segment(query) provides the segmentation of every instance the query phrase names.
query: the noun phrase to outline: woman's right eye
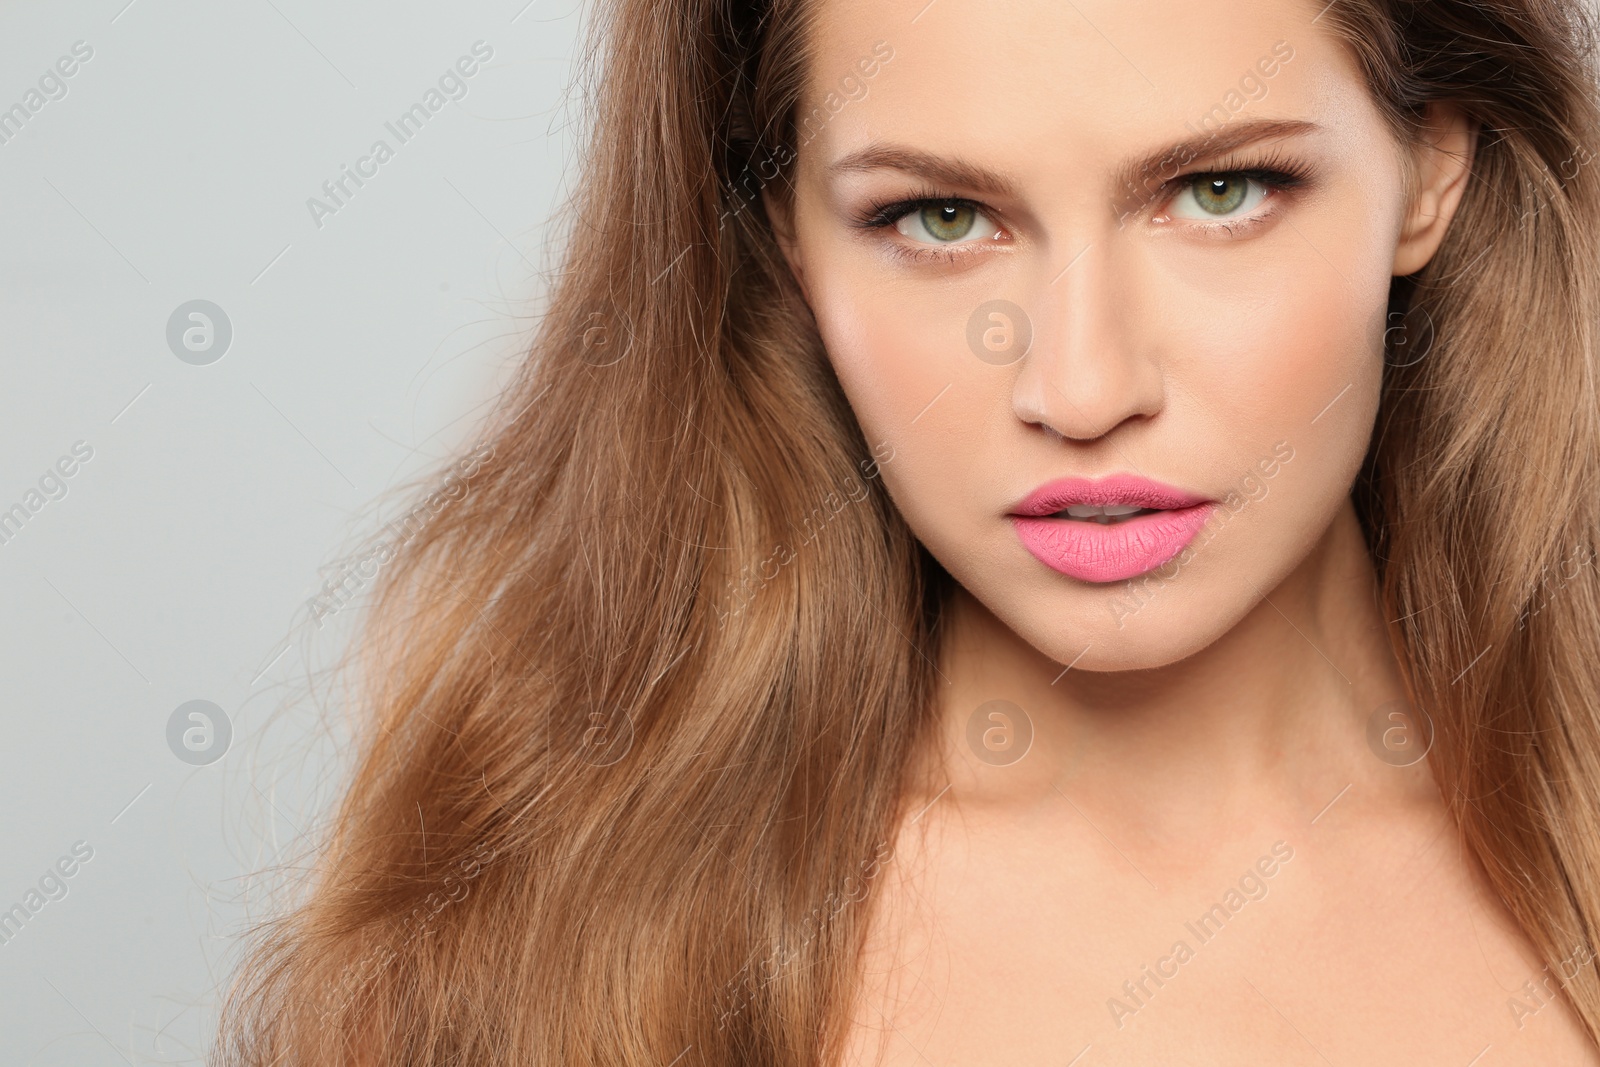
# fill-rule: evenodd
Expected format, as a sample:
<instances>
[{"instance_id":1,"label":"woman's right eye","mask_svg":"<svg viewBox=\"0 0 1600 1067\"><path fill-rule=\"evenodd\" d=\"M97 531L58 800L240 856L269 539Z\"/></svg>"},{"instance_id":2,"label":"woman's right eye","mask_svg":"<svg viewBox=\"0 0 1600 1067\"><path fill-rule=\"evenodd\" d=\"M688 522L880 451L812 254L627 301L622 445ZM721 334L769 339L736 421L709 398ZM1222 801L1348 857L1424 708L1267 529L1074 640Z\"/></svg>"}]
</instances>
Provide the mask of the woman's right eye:
<instances>
[{"instance_id":1,"label":"woman's right eye","mask_svg":"<svg viewBox=\"0 0 1600 1067\"><path fill-rule=\"evenodd\" d=\"M924 244L942 244L967 243L964 239L972 235L977 239L993 239L999 235L1001 229L991 222L971 203L958 200L917 203L895 221L895 226L898 232L916 242Z\"/></svg>"},{"instance_id":2,"label":"woman's right eye","mask_svg":"<svg viewBox=\"0 0 1600 1067\"><path fill-rule=\"evenodd\" d=\"M1184 218L1213 220L1234 217L1247 214L1261 203L1271 192L1271 187L1255 176L1237 172L1198 174L1189 179L1172 203L1173 214Z\"/></svg>"}]
</instances>

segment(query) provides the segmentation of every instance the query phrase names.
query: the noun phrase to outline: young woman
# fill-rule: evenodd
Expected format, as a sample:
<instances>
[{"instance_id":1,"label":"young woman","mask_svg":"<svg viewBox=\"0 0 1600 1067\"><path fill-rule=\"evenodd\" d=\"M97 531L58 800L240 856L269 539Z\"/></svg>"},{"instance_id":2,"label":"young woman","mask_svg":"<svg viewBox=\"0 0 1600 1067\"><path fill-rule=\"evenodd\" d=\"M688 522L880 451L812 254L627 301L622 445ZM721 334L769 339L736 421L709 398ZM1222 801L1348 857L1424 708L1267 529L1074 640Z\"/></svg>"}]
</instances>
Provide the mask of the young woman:
<instances>
[{"instance_id":1,"label":"young woman","mask_svg":"<svg viewBox=\"0 0 1600 1067\"><path fill-rule=\"evenodd\" d=\"M365 653L371 724L299 905L268 926L233 992L216 1058L222 1064L1545 1064L1600 1063L1600 698L1596 360L1600 121L1584 11L1560 0L1249 0L1223 8L1163 0L615 0L603 8L590 142L553 301L471 479L385 565Z\"/></svg>"}]
</instances>

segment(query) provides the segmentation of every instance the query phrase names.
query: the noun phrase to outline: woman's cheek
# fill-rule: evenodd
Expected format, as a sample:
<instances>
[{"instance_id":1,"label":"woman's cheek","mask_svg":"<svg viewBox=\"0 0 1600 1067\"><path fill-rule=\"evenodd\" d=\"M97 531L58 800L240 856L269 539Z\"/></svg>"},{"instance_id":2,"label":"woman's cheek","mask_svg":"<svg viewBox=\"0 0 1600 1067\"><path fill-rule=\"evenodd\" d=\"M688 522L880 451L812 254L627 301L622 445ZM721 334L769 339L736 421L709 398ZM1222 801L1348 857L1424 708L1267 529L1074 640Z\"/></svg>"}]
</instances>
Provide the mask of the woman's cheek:
<instances>
[{"instance_id":1,"label":"woman's cheek","mask_svg":"<svg viewBox=\"0 0 1600 1067\"><path fill-rule=\"evenodd\" d=\"M1381 316L1386 306L1388 283L1370 252L1362 257L1347 247L1328 247L1326 255L1298 238L1281 240L1275 233L1268 257L1228 277L1231 300L1218 302L1214 290L1184 284L1175 303L1185 327L1167 341L1168 374L1176 383L1172 398L1181 402L1185 393L1198 400L1221 448L1246 465L1275 441L1287 439L1296 447L1326 453L1335 442L1338 451L1365 450L1365 430L1351 439L1349 416L1371 411L1381 370Z\"/></svg>"},{"instance_id":2,"label":"woman's cheek","mask_svg":"<svg viewBox=\"0 0 1600 1067\"><path fill-rule=\"evenodd\" d=\"M1347 496L1369 442L1381 378L1381 319L1387 292L1342 293L1326 283L1332 268L1320 262L1321 271L1284 272L1285 279L1239 325L1227 348L1206 353L1191 370L1216 376L1191 390L1220 402L1212 430L1227 444L1231 514L1220 522L1217 537L1204 553L1221 565L1219 577L1256 570L1261 581L1283 576L1310 551Z\"/></svg>"},{"instance_id":3,"label":"woman's cheek","mask_svg":"<svg viewBox=\"0 0 1600 1067\"><path fill-rule=\"evenodd\" d=\"M984 454L984 442L1005 439L1006 426L994 424L997 418L1011 417L1009 403L997 404L995 390L1008 390L1006 369L985 364L965 352L962 320L952 324L957 302L946 298L943 308L924 300L925 293L896 293L880 280L814 295L814 308L827 354L867 441L894 445L894 459L880 468L885 490L918 537L936 551L959 552L977 531L968 527L985 506L974 486L994 457Z\"/></svg>"},{"instance_id":4,"label":"woman's cheek","mask_svg":"<svg viewBox=\"0 0 1600 1067\"><path fill-rule=\"evenodd\" d=\"M1343 260L1344 277L1329 279L1333 269L1324 262L1320 273L1310 272L1282 290L1267 318L1271 336L1263 340L1254 380L1242 398L1259 420L1270 421L1273 439L1286 439L1305 457L1304 476L1317 481L1312 497L1343 499L1366 451L1377 407L1382 375L1382 336L1389 278L1350 258Z\"/></svg>"},{"instance_id":5,"label":"woman's cheek","mask_svg":"<svg viewBox=\"0 0 1600 1067\"><path fill-rule=\"evenodd\" d=\"M813 309L829 359L868 440L891 440L899 449L920 450L928 430L940 423L934 413L970 392L972 367L964 367L959 357L960 331L945 321L952 312L928 300L925 293L903 290L875 276L840 268L830 278L830 284L813 292Z\"/></svg>"},{"instance_id":6,"label":"woman's cheek","mask_svg":"<svg viewBox=\"0 0 1600 1067\"><path fill-rule=\"evenodd\" d=\"M1273 412L1313 450L1365 453L1382 378L1384 333L1391 280L1394 240L1401 205L1399 190L1370 188L1325 197L1302 212L1279 268L1271 299L1263 309L1254 387L1246 392L1247 403L1257 412ZM1360 454L1346 463L1359 463Z\"/></svg>"}]
</instances>

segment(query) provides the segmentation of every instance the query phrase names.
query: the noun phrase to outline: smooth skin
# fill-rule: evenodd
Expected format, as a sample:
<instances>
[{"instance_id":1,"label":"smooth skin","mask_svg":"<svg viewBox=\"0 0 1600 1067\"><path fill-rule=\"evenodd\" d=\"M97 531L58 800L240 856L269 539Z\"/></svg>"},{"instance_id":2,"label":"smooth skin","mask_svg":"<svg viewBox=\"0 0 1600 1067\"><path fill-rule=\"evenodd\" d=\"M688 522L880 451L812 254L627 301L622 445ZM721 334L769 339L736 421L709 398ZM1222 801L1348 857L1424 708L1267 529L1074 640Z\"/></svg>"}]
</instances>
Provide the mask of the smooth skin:
<instances>
[{"instance_id":1,"label":"smooth skin","mask_svg":"<svg viewBox=\"0 0 1600 1067\"><path fill-rule=\"evenodd\" d=\"M803 111L829 115L799 150L793 213L767 206L866 439L895 445L883 482L918 537L960 583L940 657L939 740L919 764L923 781L874 892L861 996L853 1008L846 1064L927 1064L1552 1064L1600 1063L1535 955L1460 845L1425 761L1399 768L1378 758L1366 737L1373 712L1404 695L1349 492L1374 428L1390 277L1417 271L1436 253L1463 192L1474 140L1460 113L1439 107L1423 145L1401 145L1381 117L1352 58L1311 3L1247 0L1221 8L1157 0L821 0ZM1154 583L1089 584L1052 571L1023 549L1006 515L1028 491L1055 477L1136 473L1235 505L1176 572ZM998 298L1022 308L1033 340L1021 359L983 358L967 341L976 308ZM974 712L994 699L1014 703L1033 739L1008 763L968 741ZM1202 154L1171 152L1222 106ZM1227 916L1203 941L1189 926L1220 901ZM893 51L868 77L858 72L877 41Z\"/></svg>"}]
</instances>

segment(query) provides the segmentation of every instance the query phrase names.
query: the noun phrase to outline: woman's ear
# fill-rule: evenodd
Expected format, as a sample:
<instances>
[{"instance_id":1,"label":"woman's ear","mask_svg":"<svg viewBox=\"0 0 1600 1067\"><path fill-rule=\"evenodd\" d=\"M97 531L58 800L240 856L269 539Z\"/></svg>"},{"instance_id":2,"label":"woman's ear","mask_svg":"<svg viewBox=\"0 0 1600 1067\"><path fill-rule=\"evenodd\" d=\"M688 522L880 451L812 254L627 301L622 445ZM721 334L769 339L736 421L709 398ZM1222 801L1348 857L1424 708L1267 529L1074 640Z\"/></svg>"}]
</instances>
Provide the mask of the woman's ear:
<instances>
[{"instance_id":1,"label":"woman's ear","mask_svg":"<svg viewBox=\"0 0 1600 1067\"><path fill-rule=\"evenodd\" d=\"M761 190L763 206L774 233L776 241L808 305L810 301L802 260L795 235L795 223L793 209L793 194L787 197L773 195L768 187Z\"/></svg>"},{"instance_id":2,"label":"woman's ear","mask_svg":"<svg viewBox=\"0 0 1600 1067\"><path fill-rule=\"evenodd\" d=\"M1461 200L1470 173L1477 131L1465 112L1455 105L1435 103L1428 106L1421 136L1411 148L1414 184L1401 230L1392 272L1396 276L1404 276L1422 269L1436 253Z\"/></svg>"}]
</instances>

